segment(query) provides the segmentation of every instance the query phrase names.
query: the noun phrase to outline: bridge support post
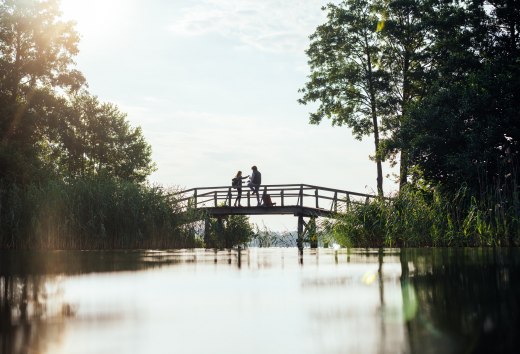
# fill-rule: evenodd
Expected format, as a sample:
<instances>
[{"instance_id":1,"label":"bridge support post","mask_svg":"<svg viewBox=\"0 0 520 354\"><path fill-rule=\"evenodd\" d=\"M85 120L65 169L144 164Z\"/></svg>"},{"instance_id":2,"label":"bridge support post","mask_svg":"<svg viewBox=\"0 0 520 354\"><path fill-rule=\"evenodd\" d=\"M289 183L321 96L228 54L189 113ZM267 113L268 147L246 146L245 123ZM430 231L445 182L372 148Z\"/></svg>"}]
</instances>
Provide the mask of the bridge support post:
<instances>
[{"instance_id":1,"label":"bridge support post","mask_svg":"<svg viewBox=\"0 0 520 354\"><path fill-rule=\"evenodd\" d=\"M304 249L303 248L303 242L305 238L305 235L308 235L308 239L310 243L310 248L317 248L318 246L317 228L316 223L316 217L312 215L307 223L305 221L303 216L298 216L298 231L297 245L300 250Z\"/></svg>"},{"instance_id":2,"label":"bridge support post","mask_svg":"<svg viewBox=\"0 0 520 354\"><path fill-rule=\"evenodd\" d=\"M297 234L298 232L297 241L297 246L299 250L303 250L303 243L304 223L303 216L299 215L301 216L298 216L298 223Z\"/></svg>"}]
</instances>

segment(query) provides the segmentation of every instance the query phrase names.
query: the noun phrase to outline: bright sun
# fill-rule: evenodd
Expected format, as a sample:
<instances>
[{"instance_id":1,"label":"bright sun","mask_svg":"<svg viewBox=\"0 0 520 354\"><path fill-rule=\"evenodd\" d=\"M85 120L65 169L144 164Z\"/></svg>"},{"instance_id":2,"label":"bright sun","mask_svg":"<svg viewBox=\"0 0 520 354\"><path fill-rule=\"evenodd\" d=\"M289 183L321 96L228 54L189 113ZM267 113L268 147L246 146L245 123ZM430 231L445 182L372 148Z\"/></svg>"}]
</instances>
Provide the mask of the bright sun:
<instances>
[{"instance_id":1,"label":"bright sun","mask_svg":"<svg viewBox=\"0 0 520 354\"><path fill-rule=\"evenodd\" d=\"M83 38L99 39L103 34L118 32L128 17L128 9L129 3L122 0L61 0L61 9L65 20L74 20L77 24L76 29Z\"/></svg>"}]
</instances>

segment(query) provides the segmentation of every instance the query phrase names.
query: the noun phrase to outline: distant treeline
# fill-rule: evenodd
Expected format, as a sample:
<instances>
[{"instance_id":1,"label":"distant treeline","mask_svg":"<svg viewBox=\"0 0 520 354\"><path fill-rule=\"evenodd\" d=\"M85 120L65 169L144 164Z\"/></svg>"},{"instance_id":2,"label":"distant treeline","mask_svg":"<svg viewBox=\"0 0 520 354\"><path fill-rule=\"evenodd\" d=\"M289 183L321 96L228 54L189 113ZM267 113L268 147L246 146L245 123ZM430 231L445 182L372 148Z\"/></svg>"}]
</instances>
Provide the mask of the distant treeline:
<instances>
[{"instance_id":1,"label":"distant treeline","mask_svg":"<svg viewBox=\"0 0 520 354\"><path fill-rule=\"evenodd\" d=\"M319 102L318 109L310 115L310 122L316 124L331 118L333 125L348 125L359 140L365 135L373 136L379 195L383 195L383 178L382 161L400 161L400 193L392 203L378 201L355 209L337 226L336 233L345 243L364 245L520 245L519 167L520 135L520 10L519 2L506 0L345 0L323 7L328 19L310 36L311 42L307 51L311 73L302 93L301 103Z\"/></svg>"}]
</instances>

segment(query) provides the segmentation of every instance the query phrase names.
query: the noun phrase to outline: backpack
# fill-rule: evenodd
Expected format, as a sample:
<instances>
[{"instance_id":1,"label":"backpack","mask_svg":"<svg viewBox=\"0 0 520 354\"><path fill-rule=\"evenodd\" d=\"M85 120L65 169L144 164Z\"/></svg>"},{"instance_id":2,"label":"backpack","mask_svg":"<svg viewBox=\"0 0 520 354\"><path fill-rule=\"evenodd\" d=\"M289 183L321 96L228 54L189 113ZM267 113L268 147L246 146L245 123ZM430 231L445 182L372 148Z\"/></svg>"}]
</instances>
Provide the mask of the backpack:
<instances>
[{"instance_id":1,"label":"backpack","mask_svg":"<svg viewBox=\"0 0 520 354\"><path fill-rule=\"evenodd\" d=\"M236 177L232 179L232 187L236 187L235 188L239 186L241 181L239 178Z\"/></svg>"}]
</instances>

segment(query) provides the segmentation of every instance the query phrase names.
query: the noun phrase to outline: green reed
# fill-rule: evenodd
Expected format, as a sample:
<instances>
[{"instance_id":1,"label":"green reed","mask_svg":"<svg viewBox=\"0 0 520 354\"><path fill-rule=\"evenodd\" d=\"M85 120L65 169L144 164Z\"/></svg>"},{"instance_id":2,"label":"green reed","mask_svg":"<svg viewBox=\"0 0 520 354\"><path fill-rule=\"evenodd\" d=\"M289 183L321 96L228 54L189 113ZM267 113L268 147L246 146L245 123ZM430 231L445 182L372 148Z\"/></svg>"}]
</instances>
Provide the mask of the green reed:
<instances>
[{"instance_id":1,"label":"green reed","mask_svg":"<svg viewBox=\"0 0 520 354\"><path fill-rule=\"evenodd\" d=\"M25 186L0 184L0 248L7 249L98 249L192 247L197 244L193 232L180 221L179 205L163 188L138 184L107 178L82 178L69 181L51 180L44 183Z\"/></svg>"},{"instance_id":2,"label":"green reed","mask_svg":"<svg viewBox=\"0 0 520 354\"><path fill-rule=\"evenodd\" d=\"M435 188L427 191L409 187L402 191L394 198L388 200L378 199L365 204L354 205L337 220L327 227L330 233L342 246L369 247L409 247L450 246L507 246L520 245L520 199L519 190L516 185L489 188L480 193L478 197L471 193L467 187L463 186L455 193L442 192Z\"/></svg>"}]
</instances>

